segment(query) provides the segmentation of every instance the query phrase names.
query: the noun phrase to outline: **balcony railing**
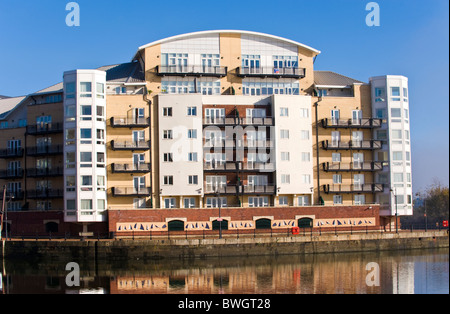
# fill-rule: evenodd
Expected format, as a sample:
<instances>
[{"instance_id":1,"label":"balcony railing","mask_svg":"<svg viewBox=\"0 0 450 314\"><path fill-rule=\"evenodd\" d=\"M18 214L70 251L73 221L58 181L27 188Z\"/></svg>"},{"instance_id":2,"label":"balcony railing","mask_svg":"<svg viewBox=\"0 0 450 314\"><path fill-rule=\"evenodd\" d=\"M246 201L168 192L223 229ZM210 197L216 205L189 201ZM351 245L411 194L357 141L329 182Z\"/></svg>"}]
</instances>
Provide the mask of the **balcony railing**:
<instances>
[{"instance_id":1,"label":"balcony railing","mask_svg":"<svg viewBox=\"0 0 450 314\"><path fill-rule=\"evenodd\" d=\"M64 169L60 167L56 167L58 168L30 168L26 170L26 173L27 177L47 177L60 176L64 175Z\"/></svg>"},{"instance_id":2,"label":"balcony railing","mask_svg":"<svg viewBox=\"0 0 450 314\"><path fill-rule=\"evenodd\" d=\"M381 127L382 121L382 119L367 118L357 119L330 119L326 118L321 120L321 124L323 128L366 128L368 129L377 128Z\"/></svg>"},{"instance_id":3,"label":"balcony railing","mask_svg":"<svg viewBox=\"0 0 450 314\"><path fill-rule=\"evenodd\" d=\"M6 195L6 199L7 201L12 200L22 200L24 197L24 191L7 191ZM3 193L0 193L0 198L2 201L3 197Z\"/></svg>"},{"instance_id":4,"label":"balcony railing","mask_svg":"<svg viewBox=\"0 0 450 314\"><path fill-rule=\"evenodd\" d=\"M375 183L366 183L364 184L353 184L347 185L343 184L323 185L323 189L326 194L333 193L368 193L383 192L384 186L383 184Z\"/></svg>"},{"instance_id":5,"label":"balcony railing","mask_svg":"<svg viewBox=\"0 0 450 314\"><path fill-rule=\"evenodd\" d=\"M28 125L27 128L27 133L31 135L49 134L52 133L62 133L63 131L63 123L47 123L49 124L44 124Z\"/></svg>"},{"instance_id":6,"label":"balcony railing","mask_svg":"<svg viewBox=\"0 0 450 314\"><path fill-rule=\"evenodd\" d=\"M269 126L273 126L274 119L271 117L258 117L260 118L252 117L204 117L203 120L203 124L206 125L248 125Z\"/></svg>"},{"instance_id":7,"label":"balcony railing","mask_svg":"<svg viewBox=\"0 0 450 314\"><path fill-rule=\"evenodd\" d=\"M44 146L39 146L27 147L26 151L28 156L52 155L63 154L63 146L61 145L42 145Z\"/></svg>"},{"instance_id":8,"label":"balcony railing","mask_svg":"<svg viewBox=\"0 0 450 314\"><path fill-rule=\"evenodd\" d=\"M138 150L149 150L150 148L150 142L148 141L118 141L112 140L111 142L111 146L113 150L133 150L131 151Z\"/></svg>"},{"instance_id":9,"label":"balcony railing","mask_svg":"<svg viewBox=\"0 0 450 314\"><path fill-rule=\"evenodd\" d=\"M256 172L263 171L274 171L276 166L272 163L254 162L218 162L214 163L208 162L204 162L204 171L248 171Z\"/></svg>"},{"instance_id":10,"label":"balcony railing","mask_svg":"<svg viewBox=\"0 0 450 314\"><path fill-rule=\"evenodd\" d=\"M256 68L244 67L239 67L237 75L241 77L264 77L283 78L281 77L288 78L301 78L305 77L306 69L304 68L287 67L283 68L265 67Z\"/></svg>"},{"instance_id":11,"label":"balcony railing","mask_svg":"<svg viewBox=\"0 0 450 314\"><path fill-rule=\"evenodd\" d=\"M217 66L190 65L171 65L167 66L157 66L157 72L159 76L193 76L200 77L204 76L217 77L223 77L227 75L227 67Z\"/></svg>"},{"instance_id":12,"label":"balcony railing","mask_svg":"<svg viewBox=\"0 0 450 314\"><path fill-rule=\"evenodd\" d=\"M27 190L27 198L32 199L36 199L55 198L60 198L64 197L64 190L60 189L40 189L36 190Z\"/></svg>"},{"instance_id":13,"label":"balcony railing","mask_svg":"<svg viewBox=\"0 0 450 314\"><path fill-rule=\"evenodd\" d=\"M150 172L150 163L145 163L127 164L123 164L113 163L112 166L112 171L116 173L146 173Z\"/></svg>"},{"instance_id":14,"label":"balcony railing","mask_svg":"<svg viewBox=\"0 0 450 314\"><path fill-rule=\"evenodd\" d=\"M323 169L323 170L327 172L342 171L378 171L383 170L383 162L379 161L372 162L368 161L364 162L357 162L347 163L335 162L329 163L331 162L322 163Z\"/></svg>"},{"instance_id":15,"label":"balcony railing","mask_svg":"<svg viewBox=\"0 0 450 314\"><path fill-rule=\"evenodd\" d=\"M244 185L244 191L242 192L249 194L275 194L275 185L246 185L245 187Z\"/></svg>"},{"instance_id":16,"label":"balcony railing","mask_svg":"<svg viewBox=\"0 0 450 314\"><path fill-rule=\"evenodd\" d=\"M6 149L0 149L0 158L10 158L23 157L24 151L24 149L22 148L10 148Z\"/></svg>"},{"instance_id":17,"label":"balcony railing","mask_svg":"<svg viewBox=\"0 0 450 314\"><path fill-rule=\"evenodd\" d=\"M217 187L213 186L214 185L209 185L205 182L204 184L205 188L205 194L218 194L216 193L223 194L238 194L241 190L239 186L235 185L221 185Z\"/></svg>"},{"instance_id":18,"label":"balcony railing","mask_svg":"<svg viewBox=\"0 0 450 314\"><path fill-rule=\"evenodd\" d=\"M113 187L112 190L113 195L116 196L128 197L130 196L143 197L150 196L151 194L151 188L149 187L143 187L138 189L134 187Z\"/></svg>"},{"instance_id":19,"label":"balcony railing","mask_svg":"<svg viewBox=\"0 0 450 314\"><path fill-rule=\"evenodd\" d=\"M270 140L257 140L247 139L239 140L223 139L217 138L212 140L205 140L203 147L207 149L212 148L243 148L250 149L255 148L253 149L262 148L274 148L274 141Z\"/></svg>"},{"instance_id":20,"label":"balcony railing","mask_svg":"<svg viewBox=\"0 0 450 314\"><path fill-rule=\"evenodd\" d=\"M150 126L150 119L148 118L138 118L118 117L111 117L110 122L112 127L119 128L145 128Z\"/></svg>"},{"instance_id":21,"label":"balcony railing","mask_svg":"<svg viewBox=\"0 0 450 314\"><path fill-rule=\"evenodd\" d=\"M367 140L339 141L331 141L325 140L327 141L322 141L322 148L326 150L342 150L340 149L349 150L351 149L356 150L368 150L381 149L382 145L382 142L377 140Z\"/></svg>"},{"instance_id":22,"label":"balcony railing","mask_svg":"<svg viewBox=\"0 0 450 314\"><path fill-rule=\"evenodd\" d=\"M0 178L3 179L9 179L18 178L22 178L24 174L24 170L21 168L16 168L18 169L14 169L0 170Z\"/></svg>"}]
</instances>

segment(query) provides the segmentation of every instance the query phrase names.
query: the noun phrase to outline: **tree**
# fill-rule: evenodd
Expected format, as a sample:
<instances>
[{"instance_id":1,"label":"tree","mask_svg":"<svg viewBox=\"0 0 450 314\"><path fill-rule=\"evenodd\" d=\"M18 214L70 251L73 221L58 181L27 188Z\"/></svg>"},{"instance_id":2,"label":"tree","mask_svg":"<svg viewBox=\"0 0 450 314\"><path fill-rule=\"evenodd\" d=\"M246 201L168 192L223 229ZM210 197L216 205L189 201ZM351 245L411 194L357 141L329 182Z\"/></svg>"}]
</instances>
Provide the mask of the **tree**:
<instances>
[{"instance_id":1,"label":"tree","mask_svg":"<svg viewBox=\"0 0 450 314\"><path fill-rule=\"evenodd\" d=\"M416 199L413 216L409 216L401 217L401 222L404 227L408 228L411 224L419 226L424 226L426 220L429 227L435 227L437 222L441 225L444 220L449 220L449 186L444 186L438 181L436 180L423 192L416 193Z\"/></svg>"}]
</instances>

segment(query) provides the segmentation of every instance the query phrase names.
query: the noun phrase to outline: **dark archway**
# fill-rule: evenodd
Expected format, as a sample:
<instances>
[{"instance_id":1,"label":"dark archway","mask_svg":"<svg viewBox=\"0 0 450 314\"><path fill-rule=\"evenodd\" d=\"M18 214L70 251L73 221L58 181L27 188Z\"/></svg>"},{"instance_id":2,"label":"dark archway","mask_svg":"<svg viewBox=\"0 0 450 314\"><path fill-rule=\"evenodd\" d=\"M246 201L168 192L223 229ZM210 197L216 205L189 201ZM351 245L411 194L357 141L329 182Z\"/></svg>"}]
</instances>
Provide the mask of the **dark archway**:
<instances>
[{"instance_id":1,"label":"dark archway","mask_svg":"<svg viewBox=\"0 0 450 314\"><path fill-rule=\"evenodd\" d=\"M255 225L256 229L271 229L271 221L270 219L262 218L257 220L256 219Z\"/></svg>"},{"instance_id":2,"label":"dark archway","mask_svg":"<svg viewBox=\"0 0 450 314\"><path fill-rule=\"evenodd\" d=\"M173 220L168 223L168 231L184 231L184 221L178 220Z\"/></svg>"},{"instance_id":3,"label":"dark archway","mask_svg":"<svg viewBox=\"0 0 450 314\"><path fill-rule=\"evenodd\" d=\"M309 218L302 218L298 220L298 227L301 228L312 228L313 226L313 219Z\"/></svg>"},{"instance_id":4,"label":"dark archway","mask_svg":"<svg viewBox=\"0 0 450 314\"><path fill-rule=\"evenodd\" d=\"M228 230L228 222L227 220L223 220L220 222L216 220L215 219L212 223L212 230L219 230L221 224L221 229L224 230Z\"/></svg>"},{"instance_id":5,"label":"dark archway","mask_svg":"<svg viewBox=\"0 0 450 314\"><path fill-rule=\"evenodd\" d=\"M54 222L47 222L45 225L45 229L47 233L51 232L54 233L58 232L59 228L59 227L58 223Z\"/></svg>"}]
</instances>

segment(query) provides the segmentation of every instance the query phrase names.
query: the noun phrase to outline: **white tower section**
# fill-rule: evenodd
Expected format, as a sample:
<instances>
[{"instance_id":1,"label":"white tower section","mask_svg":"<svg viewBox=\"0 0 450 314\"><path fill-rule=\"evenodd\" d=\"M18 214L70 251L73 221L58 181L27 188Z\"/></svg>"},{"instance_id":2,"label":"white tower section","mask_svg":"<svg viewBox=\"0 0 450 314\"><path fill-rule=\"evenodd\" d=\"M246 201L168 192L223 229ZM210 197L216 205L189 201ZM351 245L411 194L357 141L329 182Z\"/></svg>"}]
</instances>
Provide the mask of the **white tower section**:
<instances>
[{"instance_id":1,"label":"white tower section","mask_svg":"<svg viewBox=\"0 0 450 314\"><path fill-rule=\"evenodd\" d=\"M106 100L105 90L106 80L106 72L94 70L75 70L64 73L64 185L65 221L76 222L99 222L106 221L107 196L106 191L106 148L105 144L106 132L105 112Z\"/></svg>"},{"instance_id":2,"label":"white tower section","mask_svg":"<svg viewBox=\"0 0 450 314\"><path fill-rule=\"evenodd\" d=\"M375 138L384 142L381 150L375 152L374 160L381 161L386 161L383 171L376 174L376 182L385 184L384 192L377 195L377 201L382 205L380 215L385 216L393 216L412 215L413 211L412 200L412 178L410 132L408 79L403 76L393 76L389 75L370 78L372 93L372 103L373 117L383 119L383 127L375 132Z\"/></svg>"}]
</instances>

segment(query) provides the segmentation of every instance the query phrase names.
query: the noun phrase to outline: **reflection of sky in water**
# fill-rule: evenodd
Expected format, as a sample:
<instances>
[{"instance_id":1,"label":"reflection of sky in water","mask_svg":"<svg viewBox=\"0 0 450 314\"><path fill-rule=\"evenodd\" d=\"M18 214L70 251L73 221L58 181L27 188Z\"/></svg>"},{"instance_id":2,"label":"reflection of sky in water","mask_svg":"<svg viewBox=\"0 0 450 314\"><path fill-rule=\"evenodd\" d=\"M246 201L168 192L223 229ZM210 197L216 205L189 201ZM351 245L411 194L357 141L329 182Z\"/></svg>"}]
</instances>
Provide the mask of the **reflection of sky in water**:
<instances>
[{"instance_id":1,"label":"reflection of sky in water","mask_svg":"<svg viewBox=\"0 0 450 314\"><path fill-rule=\"evenodd\" d=\"M80 265L81 275L81 287L76 289L65 286L65 278L64 265L59 273L51 274L58 269L57 265L22 265L12 262L6 265L10 274L8 279L11 283L8 293L73 293L154 294L316 294L368 294L449 293L449 258L447 249L435 251L414 251L342 254L333 254L294 256L231 258L181 261L177 260L149 261L129 261L127 265L106 264L98 263L89 270L90 265ZM369 272L365 269L368 263L378 263L380 272L380 286L367 286L366 279Z\"/></svg>"}]
</instances>

